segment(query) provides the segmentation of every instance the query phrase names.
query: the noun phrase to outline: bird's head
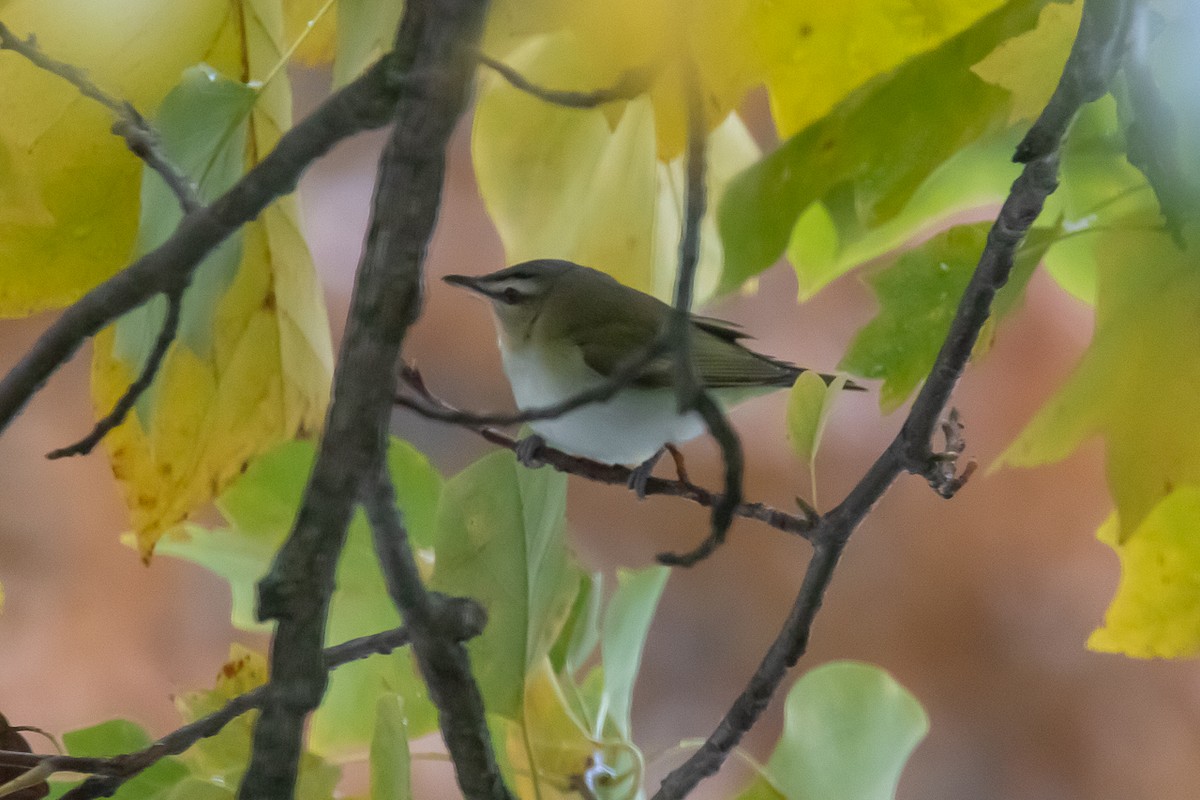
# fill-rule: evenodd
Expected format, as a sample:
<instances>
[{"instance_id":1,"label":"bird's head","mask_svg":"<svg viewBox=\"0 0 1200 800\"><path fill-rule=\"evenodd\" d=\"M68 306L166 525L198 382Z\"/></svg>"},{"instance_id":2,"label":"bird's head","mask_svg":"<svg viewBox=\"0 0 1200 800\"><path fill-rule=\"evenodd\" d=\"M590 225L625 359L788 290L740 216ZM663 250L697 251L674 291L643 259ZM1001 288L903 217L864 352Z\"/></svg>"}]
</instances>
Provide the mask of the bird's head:
<instances>
[{"instance_id":1,"label":"bird's head","mask_svg":"<svg viewBox=\"0 0 1200 800\"><path fill-rule=\"evenodd\" d=\"M543 312L547 301L556 285L565 275L579 268L572 262L546 259L525 262L484 276L448 275L443 279L452 285L464 287L481 295L490 301L500 330L507 338L519 340L528 337L533 324Z\"/></svg>"}]
</instances>

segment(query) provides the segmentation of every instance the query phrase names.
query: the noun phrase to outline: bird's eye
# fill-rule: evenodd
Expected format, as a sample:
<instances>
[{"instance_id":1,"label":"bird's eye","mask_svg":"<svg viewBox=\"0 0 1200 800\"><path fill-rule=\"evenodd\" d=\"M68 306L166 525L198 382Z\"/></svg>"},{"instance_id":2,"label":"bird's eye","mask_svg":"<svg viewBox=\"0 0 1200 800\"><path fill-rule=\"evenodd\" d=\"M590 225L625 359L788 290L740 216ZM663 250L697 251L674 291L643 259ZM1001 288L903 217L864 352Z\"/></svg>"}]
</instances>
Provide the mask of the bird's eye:
<instances>
[{"instance_id":1,"label":"bird's eye","mask_svg":"<svg viewBox=\"0 0 1200 800\"><path fill-rule=\"evenodd\" d=\"M515 288L510 286L505 288L501 293L501 297L504 302L508 304L517 304L522 298L521 293Z\"/></svg>"}]
</instances>

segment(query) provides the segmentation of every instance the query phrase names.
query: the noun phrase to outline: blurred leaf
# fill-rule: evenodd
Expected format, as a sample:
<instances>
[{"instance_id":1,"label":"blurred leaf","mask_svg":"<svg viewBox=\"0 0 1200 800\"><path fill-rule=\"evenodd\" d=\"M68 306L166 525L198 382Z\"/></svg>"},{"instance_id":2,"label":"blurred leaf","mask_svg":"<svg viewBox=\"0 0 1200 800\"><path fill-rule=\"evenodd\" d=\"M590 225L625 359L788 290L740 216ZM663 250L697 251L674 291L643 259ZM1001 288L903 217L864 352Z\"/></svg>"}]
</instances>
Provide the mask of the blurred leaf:
<instances>
[{"instance_id":1,"label":"blurred leaf","mask_svg":"<svg viewBox=\"0 0 1200 800\"><path fill-rule=\"evenodd\" d=\"M661 297L669 296L674 278L683 191L682 161L663 164L655 159L655 122L652 104L644 98L623 105L619 120L610 122L603 110L574 110L553 106L517 90L493 76L483 84L474 119L472 153L480 191L505 248L505 258L510 264L534 258L566 258L607 272L626 284ZM563 88L595 89L595 66L587 61L578 41L564 34L532 40L506 60L530 79ZM759 156L757 147L739 119L732 114L711 133L707 182L714 206L729 179ZM697 286L698 299L711 294L721 268L722 253L712 216L706 218Z\"/></svg>"},{"instance_id":2,"label":"blurred leaf","mask_svg":"<svg viewBox=\"0 0 1200 800\"><path fill-rule=\"evenodd\" d=\"M255 460L243 476L224 493L218 503L231 528L209 530L189 525L187 538L165 537L159 552L198 563L228 580L233 594L233 623L248 631L262 629L255 616L255 587L290 530L312 466L315 448L308 442L288 442ZM311 738L313 750L336 759L366 747L372 734L372 714L379 697L386 692L403 695L410 730L417 737L434 729L436 716L406 648L342 666L332 674L329 690L312 723ZM367 522L361 513L353 519L339 563L325 640L330 645L397 626L400 620L382 582ZM393 439L388 454L389 471L397 488L398 503L412 544L420 549L430 547L435 537L437 504L441 489L441 477L420 452L401 440Z\"/></svg>"},{"instance_id":3,"label":"blurred leaf","mask_svg":"<svg viewBox=\"0 0 1200 800\"><path fill-rule=\"evenodd\" d=\"M4 715L0 713L0 750L14 752L29 753L33 752L22 732L14 729ZM3 795L11 800L39 800L50 793L50 786L47 781L43 780L16 791ZM26 767L0 765L0 786L4 785L29 771Z\"/></svg>"},{"instance_id":4,"label":"blurred leaf","mask_svg":"<svg viewBox=\"0 0 1200 800\"><path fill-rule=\"evenodd\" d=\"M1032 121L1038 117L1053 93L1078 30L1084 0L1076 0L1069 4L1054 3L1043 8L1036 28L1003 42L984 59L971 68L974 72L988 82L1009 90L1014 98L1009 122Z\"/></svg>"},{"instance_id":5,"label":"blurred leaf","mask_svg":"<svg viewBox=\"0 0 1200 800\"><path fill-rule=\"evenodd\" d=\"M828 417L836 398L846 383L844 375L838 377L828 386L820 375L812 371L806 371L799 376L790 391L786 416L788 440L797 456L812 469Z\"/></svg>"},{"instance_id":6,"label":"blurred leaf","mask_svg":"<svg viewBox=\"0 0 1200 800\"><path fill-rule=\"evenodd\" d=\"M104 757L134 752L148 747L153 741L143 728L129 720L115 719L90 727L69 732L63 735L63 743L69 755L83 757ZM167 756L125 783L113 797L117 800L150 800L154 798L165 798L174 787L188 776L188 770L180 760Z\"/></svg>"},{"instance_id":7,"label":"blurred leaf","mask_svg":"<svg viewBox=\"0 0 1200 800\"><path fill-rule=\"evenodd\" d=\"M218 249L199 267L185 297L179 336L167 354L152 389L141 398L131 415L105 439L115 473L122 484L143 557L148 559L159 536L216 495L243 470L250 459L281 441L319 429L328 400L332 354L322 294L300 229L294 197L279 200ZM232 63L242 81L227 80L209 68L190 69L162 106L156 119L167 155L200 182L203 197L212 198L227 188L274 145L291 121L291 97L285 74L276 70L284 56L280 0L245 0L235 5L212 50L219 63ZM138 374L161 327L165 305L161 298L127 315L97 336L93 362L93 398L99 413L107 413ZM146 170L138 252L154 248L174 230L182 214L156 174ZM248 82L272 79L251 89Z\"/></svg>"},{"instance_id":8,"label":"blurred leaf","mask_svg":"<svg viewBox=\"0 0 1200 800\"><path fill-rule=\"evenodd\" d=\"M880 314L858 332L839 368L864 377L885 380L880 392L880 407L886 412L895 411L927 377L946 336L960 300L984 248L991 222L952 227L898 258L895 263L869 276L867 280L880 301ZM993 306L993 320L1000 320L1017 305L1032 274L1057 232L1041 227L1032 231L1018 252L1009 282L997 295Z\"/></svg>"},{"instance_id":9,"label":"blurred leaf","mask_svg":"<svg viewBox=\"0 0 1200 800\"><path fill-rule=\"evenodd\" d=\"M987 84L968 69L1001 42L1034 26L1042 0L1012 0L934 50L912 58L891 73L879 76L846 98L828 114L792 136L780 148L734 179L720 205L720 229L727 256L720 289L732 290L770 266L782 254L797 221L812 204L821 199L839 229L873 228L897 216L928 176L961 148L1003 129L1010 104L1007 92ZM975 199L974 186L962 196L958 208ZM955 97L953 104L929 99ZM801 286L814 282L801 274ZM837 276L826 274L820 279L826 282Z\"/></svg>"},{"instance_id":10,"label":"blurred leaf","mask_svg":"<svg viewBox=\"0 0 1200 800\"><path fill-rule=\"evenodd\" d=\"M599 571L590 575L584 574L573 606L561 633L550 652L551 664L556 672L565 672L570 676L574 676L595 650L600 638L600 619L603 594L603 575Z\"/></svg>"},{"instance_id":11,"label":"blurred leaf","mask_svg":"<svg viewBox=\"0 0 1200 800\"><path fill-rule=\"evenodd\" d=\"M364 71L366 67L391 50L404 7L404 0L337 0L337 42L333 73L333 87L339 87L351 81Z\"/></svg>"},{"instance_id":12,"label":"blurred leaf","mask_svg":"<svg viewBox=\"0 0 1200 800\"><path fill-rule=\"evenodd\" d=\"M587 767L589 759L598 749L590 739L584 722L574 715L548 660L544 657L530 668L524 688L520 718L507 728L506 749L512 768L512 786L517 797L566 800L579 798L579 794L569 786L572 777L582 775Z\"/></svg>"},{"instance_id":13,"label":"blurred leaf","mask_svg":"<svg viewBox=\"0 0 1200 800\"><path fill-rule=\"evenodd\" d=\"M376 709L376 721L370 749L370 796L372 800L413 800L411 781L411 758L403 700L399 695L386 694L380 697Z\"/></svg>"},{"instance_id":14,"label":"blurred leaf","mask_svg":"<svg viewBox=\"0 0 1200 800\"><path fill-rule=\"evenodd\" d=\"M347 4L347 0L284 0L284 35L289 47L294 41L299 43L292 55L293 60L304 65L322 65L334 60L335 50L340 51L340 47L335 47L335 39L340 31L340 12Z\"/></svg>"},{"instance_id":15,"label":"blurred leaf","mask_svg":"<svg viewBox=\"0 0 1200 800\"><path fill-rule=\"evenodd\" d=\"M605 611L601 632L605 703L610 718L623 739L631 740L631 712L634 685L640 666L645 639L670 571L667 567L654 566L636 571L619 569L617 574L618 586Z\"/></svg>"},{"instance_id":16,"label":"blurred leaf","mask_svg":"<svg viewBox=\"0 0 1200 800\"><path fill-rule=\"evenodd\" d=\"M138 184L142 164L111 131L112 113L93 100L84 98L72 84L8 52L0 64L0 182L0 316L20 316L68 304L127 264L137 227ZM204 60L215 61L214 42L230 14L229 0L202 0L179 4L148 0L10 0L4 4L4 21L19 36L35 35L42 52L81 67L95 83L115 97L132 102L143 113L151 115L184 68Z\"/></svg>"},{"instance_id":17,"label":"blurred leaf","mask_svg":"<svg viewBox=\"0 0 1200 800\"><path fill-rule=\"evenodd\" d=\"M785 797L789 800L893 800L901 772L912 751L928 732L928 719L919 702L882 669L866 664L844 661L827 664L809 671L789 691L786 702L783 734L766 768L770 783L761 779L738 799Z\"/></svg>"},{"instance_id":18,"label":"blurred leaf","mask_svg":"<svg viewBox=\"0 0 1200 800\"><path fill-rule=\"evenodd\" d=\"M1098 433L1105 441L1107 478L1120 519L1116 541L1123 544L1139 527L1149 513L1177 487L1200 484L1200 438L1186 434L1200 415L1200 349L1186 332L1195 331L1200 312L1200 271L1194 251L1180 251L1165 233L1130 230L1107 234L1104 247L1097 250L1099 285L1096 328L1089 348L1063 388L1046 404L998 460L1001 465L1030 466L1064 459L1084 440Z\"/></svg>"},{"instance_id":19,"label":"blurred leaf","mask_svg":"<svg viewBox=\"0 0 1200 800\"><path fill-rule=\"evenodd\" d=\"M474 597L488 612L488 624L482 635L468 643L474 669L489 713L520 720L527 672L546 656L566 621L582 575L568 555L565 543L566 475L549 469L528 470L520 466L512 453L505 451L487 455L447 482L441 495L431 588L450 594Z\"/></svg>"},{"instance_id":20,"label":"blurred leaf","mask_svg":"<svg viewBox=\"0 0 1200 800\"><path fill-rule=\"evenodd\" d=\"M1196 535L1196 525L1200 515L1200 488L1184 486L1176 489L1155 506L1123 544L1119 540L1120 526L1116 515L1110 516L1097 532L1097 538L1114 549L1121 562L1121 579L1115 595L1106 613L1104 626L1090 634L1088 648L1103 652L1116 652L1138 658L1186 658L1200 653L1200 539Z\"/></svg>"}]
</instances>

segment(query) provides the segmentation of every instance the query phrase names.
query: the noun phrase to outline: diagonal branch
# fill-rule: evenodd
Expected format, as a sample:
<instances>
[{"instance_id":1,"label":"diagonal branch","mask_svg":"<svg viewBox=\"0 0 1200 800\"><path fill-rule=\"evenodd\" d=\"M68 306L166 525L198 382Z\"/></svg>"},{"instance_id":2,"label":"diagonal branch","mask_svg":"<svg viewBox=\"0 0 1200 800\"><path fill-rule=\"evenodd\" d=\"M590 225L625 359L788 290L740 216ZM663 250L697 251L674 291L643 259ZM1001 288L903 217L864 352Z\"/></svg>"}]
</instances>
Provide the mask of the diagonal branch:
<instances>
[{"instance_id":1,"label":"diagonal branch","mask_svg":"<svg viewBox=\"0 0 1200 800\"><path fill-rule=\"evenodd\" d=\"M72 800L87 800L112 794L124 783L165 757L180 754L202 739L216 735L230 722L239 716L262 705L267 696L267 686L263 685L231 699L220 709L173 731L143 750L104 758L83 758L57 754L45 755L0 750L0 765L34 768L44 764L50 773L63 772L87 773L93 776L63 795ZM331 671L345 664L379 654L386 654L409 644L409 631L404 626L361 637L324 649L325 668ZM482 633L484 616L481 608L471 601L458 600L458 613L446 615L447 630L461 642Z\"/></svg>"},{"instance_id":2,"label":"diagonal branch","mask_svg":"<svg viewBox=\"0 0 1200 800\"><path fill-rule=\"evenodd\" d=\"M1129 4L1120 0L1087 0L1076 42L1055 96L1017 153L1028 161L1001 209L933 367L898 434L841 504L822 517L812 535L814 551L790 614L747 685L701 748L666 777L652 800L680 800L704 778L715 773L764 710L786 674L805 652L814 620L849 536L891 484L905 471L934 480L944 478L943 461L930 447L931 435L966 364L980 330L988 318L993 296L1007 282L1017 249L1057 184L1058 150L1065 131L1083 103L1102 95L1124 52ZM1063 90L1063 86L1087 88Z\"/></svg>"},{"instance_id":3,"label":"diagonal branch","mask_svg":"<svg viewBox=\"0 0 1200 800\"><path fill-rule=\"evenodd\" d=\"M85 96L102 104L116 115L117 119L112 128L114 134L122 137L130 151L160 176L175 195L185 214L198 210L202 207L194 182L174 167L164 153L158 133L130 102L118 100L107 94L89 78L85 71L74 65L54 59L41 51L32 35L24 41L0 21L0 50L6 49L18 53L40 68L56 75L71 83Z\"/></svg>"},{"instance_id":4,"label":"diagonal branch","mask_svg":"<svg viewBox=\"0 0 1200 800\"><path fill-rule=\"evenodd\" d=\"M160 332L139 376L127 389L107 415L96 423L89 434L74 444L47 453L48 460L90 453L108 432L120 425L139 398L152 384L167 353L176 336L180 320L183 296L183 291L176 291L166 295L167 309Z\"/></svg>"},{"instance_id":5,"label":"diagonal branch","mask_svg":"<svg viewBox=\"0 0 1200 800\"><path fill-rule=\"evenodd\" d=\"M485 421L501 415L475 415L458 410L432 394L426 387L418 371L414 367L406 366L401 369L401 378L413 388L422 400L399 396L397 402L423 416L440 421L447 421L474 432L487 441L516 453L518 440L492 427ZM614 465L566 453L543 444L530 453L534 458L562 472L576 475L595 482L628 487L634 469L621 465ZM734 510L734 515L762 522L775 529L807 538L814 525L815 515L807 511L803 516L794 515L759 502L741 502ZM681 471L677 480L650 477L645 484L645 494L681 497L705 507L713 507L723 496L690 482Z\"/></svg>"}]
</instances>

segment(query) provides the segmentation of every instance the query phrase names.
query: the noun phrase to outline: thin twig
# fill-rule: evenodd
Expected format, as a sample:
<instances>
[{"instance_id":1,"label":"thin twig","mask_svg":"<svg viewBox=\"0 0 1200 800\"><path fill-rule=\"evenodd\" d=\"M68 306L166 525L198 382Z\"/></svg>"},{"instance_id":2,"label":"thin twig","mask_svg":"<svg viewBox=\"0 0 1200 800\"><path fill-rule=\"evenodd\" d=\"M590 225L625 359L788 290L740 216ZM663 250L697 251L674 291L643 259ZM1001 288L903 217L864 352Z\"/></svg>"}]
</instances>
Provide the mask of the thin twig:
<instances>
[{"instance_id":1,"label":"thin twig","mask_svg":"<svg viewBox=\"0 0 1200 800\"><path fill-rule=\"evenodd\" d=\"M900 431L843 502L822 517L813 535L814 551L790 614L747 685L701 748L666 777L652 800L680 800L704 778L715 773L764 710L786 674L805 652L814 620L850 534L899 475L905 471L922 475L932 481L945 477L936 467L945 461L932 452L931 437L990 310L995 292L1006 283L1018 248L1049 195L1057 188L1058 150L1062 135L1084 102L1107 85L1094 76L1111 77L1123 54L1124 25L1104 26L1096 23L1110 13L1112 0L1087 0L1077 40L1059 85L1086 86L1089 91L1058 91L1039 121L1039 138L1057 130L1047 146L1032 147L1034 155L1014 184L998 216L933 367Z\"/></svg>"},{"instance_id":2,"label":"thin twig","mask_svg":"<svg viewBox=\"0 0 1200 800\"><path fill-rule=\"evenodd\" d=\"M111 131L124 139L129 150L160 176L175 195L185 214L198 210L202 207L195 184L169 161L162 149L160 137L152 126L131 103L115 99L106 93L88 77L85 71L74 65L54 59L41 51L32 35L24 41L0 21L0 50L6 49L18 53L35 65L62 78L72 84L85 96L100 103L117 116Z\"/></svg>"},{"instance_id":3,"label":"thin twig","mask_svg":"<svg viewBox=\"0 0 1200 800\"><path fill-rule=\"evenodd\" d=\"M454 424L476 433L487 441L516 453L518 440L451 406L430 392L416 368L406 365L401 368L401 377L421 399L400 396L397 402L421 415L435 420L452 419ZM609 464L578 456L542 444L531 452L534 458L559 471L579 476L595 482L628 487L632 469L626 466ZM808 515L798 516L758 502L741 502L734 510L734 515L762 522L775 529L807 538L816 521ZM709 508L717 504L721 496L691 482L677 460L680 477L676 481L651 476L646 483L645 494L680 497Z\"/></svg>"},{"instance_id":4,"label":"thin twig","mask_svg":"<svg viewBox=\"0 0 1200 800\"><path fill-rule=\"evenodd\" d=\"M180 320L183 295L182 289L166 294L167 309L161 330L139 376L126 390L116 403L110 413L96 423L89 434L74 444L47 453L48 460L90 453L108 432L120 425L139 398L152 384L167 352L176 336Z\"/></svg>"},{"instance_id":5,"label":"thin twig","mask_svg":"<svg viewBox=\"0 0 1200 800\"><path fill-rule=\"evenodd\" d=\"M700 252L701 226L707 203L706 170L707 129L702 92L695 62L689 58L685 66L683 80L688 112L684 222L679 248L679 262L673 311L668 330L673 355L678 405L681 412L692 410L700 414L709 432L720 446L724 467L725 490L712 507L709 534L697 547L685 554L661 553L656 558L662 564L689 567L712 554L723 542L742 499L744 457L738 436L712 395L703 388L692 353L690 313Z\"/></svg>"},{"instance_id":6,"label":"thin twig","mask_svg":"<svg viewBox=\"0 0 1200 800\"><path fill-rule=\"evenodd\" d=\"M554 404L511 413L488 413L463 411L443 403L424 404L419 400L397 394L394 399L395 404L407 407L429 419L465 426L508 425L521 424L537 420L554 419L581 407L609 400L642 374L644 367L664 353L667 347L665 338L661 337L649 344L643 352L616 368L605 381Z\"/></svg>"},{"instance_id":7,"label":"thin twig","mask_svg":"<svg viewBox=\"0 0 1200 800\"><path fill-rule=\"evenodd\" d=\"M591 109L608 103L631 100L648 90L658 70L650 67L629 70L623 73L613 86L587 92L549 89L535 84L515 69L480 52L478 61L496 72L515 88L551 104L578 109Z\"/></svg>"},{"instance_id":8,"label":"thin twig","mask_svg":"<svg viewBox=\"0 0 1200 800\"><path fill-rule=\"evenodd\" d=\"M121 785L165 757L182 753L202 739L217 735L232 719L261 706L267 696L269 685L262 685L231 699L221 708L168 734L143 750L102 758L84 758L54 754L47 755L0 751L0 764L32 768L40 764L48 765L51 772L73 772L93 775L63 796L72 800L87 800L112 794ZM331 671L345 664L372 656L386 654L409 644L408 629L403 626L350 640L323 650L325 667ZM448 620L448 634L466 641L482 632L482 609L472 603L475 609L465 609Z\"/></svg>"}]
</instances>

